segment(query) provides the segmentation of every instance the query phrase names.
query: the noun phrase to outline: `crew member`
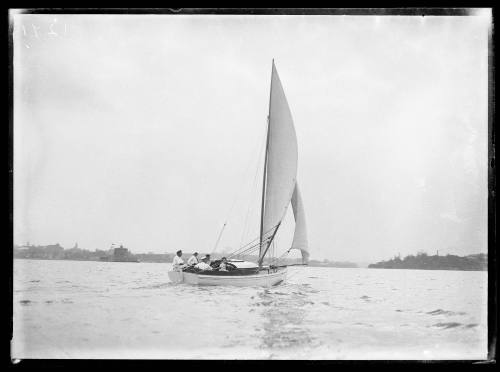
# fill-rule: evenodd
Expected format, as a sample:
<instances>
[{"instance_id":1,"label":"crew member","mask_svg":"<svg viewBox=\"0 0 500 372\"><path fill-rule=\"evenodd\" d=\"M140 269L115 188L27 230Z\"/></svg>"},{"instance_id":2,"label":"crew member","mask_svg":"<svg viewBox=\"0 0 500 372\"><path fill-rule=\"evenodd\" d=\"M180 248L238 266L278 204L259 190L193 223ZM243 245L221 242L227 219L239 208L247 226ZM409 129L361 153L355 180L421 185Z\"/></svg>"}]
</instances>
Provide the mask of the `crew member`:
<instances>
[{"instance_id":1,"label":"crew member","mask_svg":"<svg viewBox=\"0 0 500 372\"><path fill-rule=\"evenodd\" d=\"M186 267L182 258L182 250L178 250L176 253L176 255L173 260L172 265L173 270L177 271L181 271L184 267Z\"/></svg>"},{"instance_id":2,"label":"crew member","mask_svg":"<svg viewBox=\"0 0 500 372\"><path fill-rule=\"evenodd\" d=\"M187 265L190 266L194 266L199 263L198 256L198 252L194 252L192 256L191 256L187 262Z\"/></svg>"},{"instance_id":3,"label":"crew member","mask_svg":"<svg viewBox=\"0 0 500 372\"><path fill-rule=\"evenodd\" d=\"M195 264L195 268L202 270L213 270L213 269L208 263L208 258L209 257L205 256L202 258L202 262L201 262L196 265Z\"/></svg>"},{"instance_id":4,"label":"crew member","mask_svg":"<svg viewBox=\"0 0 500 372\"><path fill-rule=\"evenodd\" d=\"M205 258L206 257L207 258L207 262L205 262L209 265L211 265L211 261L210 254L206 254Z\"/></svg>"},{"instance_id":5,"label":"crew member","mask_svg":"<svg viewBox=\"0 0 500 372\"><path fill-rule=\"evenodd\" d=\"M227 271L227 261L226 257L222 257L221 262L219 265L219 271Z\"/></svg>"}]
</instances>

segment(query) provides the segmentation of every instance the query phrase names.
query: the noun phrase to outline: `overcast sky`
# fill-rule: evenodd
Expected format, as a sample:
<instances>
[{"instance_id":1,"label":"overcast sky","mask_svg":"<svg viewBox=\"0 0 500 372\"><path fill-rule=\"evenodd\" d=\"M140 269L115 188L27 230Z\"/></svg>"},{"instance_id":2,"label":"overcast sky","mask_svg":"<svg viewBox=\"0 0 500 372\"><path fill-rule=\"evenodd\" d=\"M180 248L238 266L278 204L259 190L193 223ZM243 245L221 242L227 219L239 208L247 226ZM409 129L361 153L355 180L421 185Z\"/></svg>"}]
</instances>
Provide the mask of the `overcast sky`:
<instances>
[{"instance_id":1,"label":"overcast sky","mask_svg":"<svg viewBox=\"0 0 500 372\"><path fill-rule=\"evenodd\" d=\"M298 173L307 221L311 258L370 262L419 251L462 254L487 252L487 94L489 14L461 17L353 16L28 15L14 15L14 243L60 244L67 248L108 249L112 243L122 244L135 252L212 251L223 222L228 222L217 250L234 248L258 235L264 136L268 110L271 63L273 57L291 109L298 140ZM291 207L277 238L277 251L286 251L294 234Z\"/></svg>"}]
</instances>

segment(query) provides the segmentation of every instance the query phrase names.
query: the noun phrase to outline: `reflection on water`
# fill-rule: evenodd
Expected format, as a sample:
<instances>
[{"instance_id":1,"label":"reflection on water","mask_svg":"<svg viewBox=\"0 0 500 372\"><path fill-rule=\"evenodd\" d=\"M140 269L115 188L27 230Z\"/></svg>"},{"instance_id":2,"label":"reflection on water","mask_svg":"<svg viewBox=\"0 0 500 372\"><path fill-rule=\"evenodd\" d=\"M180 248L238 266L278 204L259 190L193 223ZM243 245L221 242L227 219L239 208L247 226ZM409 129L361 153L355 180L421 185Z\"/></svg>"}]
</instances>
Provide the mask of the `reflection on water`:
<instances>
[{"instance_id":1,"label":"reflection on water","mask_svg":"<svg viewBox=\"0 0 500 372\"><path fill-rule=\"evenodd\" d=\"M305 306L313 303L307 299L307 294L298 289L294 291L293 292L290 287L279 290L265 289L259 292L254 306L259 306L263 307L261 313L263 320L262 328L263 330L261 348L283 348L296 347L305 345L309 345L313 342L313 337L304 322L307 314Z\"/></svg>"}]
</instances>

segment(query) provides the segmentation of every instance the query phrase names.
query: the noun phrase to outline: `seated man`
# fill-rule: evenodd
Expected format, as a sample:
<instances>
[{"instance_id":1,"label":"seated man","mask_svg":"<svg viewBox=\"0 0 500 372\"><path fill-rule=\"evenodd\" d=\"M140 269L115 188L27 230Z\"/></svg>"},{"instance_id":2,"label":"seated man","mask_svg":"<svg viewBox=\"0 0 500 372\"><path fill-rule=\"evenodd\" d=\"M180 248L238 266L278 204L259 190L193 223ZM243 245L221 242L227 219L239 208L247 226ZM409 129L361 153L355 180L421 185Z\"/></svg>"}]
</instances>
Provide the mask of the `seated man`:
<instances>
[{"instance_id":1,"label":"seated man","mask_svg":"<svg viewBox=\"0 0 500 372\"><path fill-rule=\"evenodd\" d=\"M213 270L211 266L207 263L208 259L206 256L202 258L202 262L199 263L195 265L195 268L202 270Z\"/></svg>"},{"instance_id":2,"label":"seated man","mask_svg":"<svg viewBox=\"0 0 500 372\"><path fill-rule=\"evenodd\" d=\"M194 266L199 263L198 258L198 253L196 252L194 252L192 256L189 258L188 263L187 261L188 266Z\"/></svg>"},{"instance_id":3,"label":"seated man","mask_svg":"<svg viewBox=\"0 0 500 372\"><path fill-rule=\"evenodd\" d=\"M222 257L221 262L219 265L219 266L218 270L221 271L228 271L227 268L227 261L226 257Z\"/></svg>"},{"instance_id":4,"label":"seated man","mask_svg":"<svg viewBox=\"0 0 500 372\"><path fill-rule=\"evenodd\" d=\"M210 254L206 254L206 256L205 256L207 259L206 263L209 265L211 265L212 261L211 263L211 258Z\"/></svg>"},{"instance_id":5,"label":"seated man","mask_svg":"<svg viewBox=\"0 0 500 372\"><path fill-rule=\"evenodd\" d=\"M182 258L182 250L178 250L173 258L172 267L174 271L180 271L184 268L186 267Z\"/></svg>"}]
</instances>

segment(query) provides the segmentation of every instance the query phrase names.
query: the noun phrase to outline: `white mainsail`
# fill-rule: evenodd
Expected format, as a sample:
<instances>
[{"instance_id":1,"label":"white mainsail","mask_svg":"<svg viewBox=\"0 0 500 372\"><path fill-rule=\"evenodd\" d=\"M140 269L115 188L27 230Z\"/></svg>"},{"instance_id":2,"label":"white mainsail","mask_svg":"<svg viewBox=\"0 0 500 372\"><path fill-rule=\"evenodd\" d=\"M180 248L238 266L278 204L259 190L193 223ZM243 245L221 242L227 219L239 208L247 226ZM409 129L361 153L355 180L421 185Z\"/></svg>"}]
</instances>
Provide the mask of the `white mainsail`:
<instances>
[{"instance_id":1,"label":"white mainsail","mask_svg":"<svg viewBox=\"0 0 500 372\"><path fill-rule=\"evenodd\" d=\"M259 262L263 259L271 240L264 239L274 236L286 212L296 186L297 162L298 155L296 135L290 110L273 60L272 70L269 114L267 156L265 193L262 226L263 238L265 242L261 248Z\"/></svg>"},{"instance_id":2,"label":"white mainsail","mask_svg":"<svg viewBox=\"0 0 500 372\"><path fill-rule=\"evenodd\" d=\"M298 184L296 181L294 192L291 201L295 222L295 228L292 245L290 249L298 249L301 251L303 263L307 264L309 259L308 244L306 224L305 214L302 200Z\"/></svg>"}]
</instances>

